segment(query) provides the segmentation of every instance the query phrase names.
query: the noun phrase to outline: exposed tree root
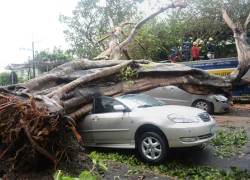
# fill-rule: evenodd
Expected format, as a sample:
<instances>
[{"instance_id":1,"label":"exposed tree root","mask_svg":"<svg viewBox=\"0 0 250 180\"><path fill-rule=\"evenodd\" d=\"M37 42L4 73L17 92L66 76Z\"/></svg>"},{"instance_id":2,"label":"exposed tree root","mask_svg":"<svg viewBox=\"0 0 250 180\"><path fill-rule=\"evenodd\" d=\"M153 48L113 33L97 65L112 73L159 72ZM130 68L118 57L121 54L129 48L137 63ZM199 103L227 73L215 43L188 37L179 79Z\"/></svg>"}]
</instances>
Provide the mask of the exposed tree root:
<instances>
[{"instance_id":1,"label":"exposed tree root","mask_svg":"<svg viewBox=\"0 0 250 180\"><path fill-rule=\"evenodd\" d=\"M69 152L75 151L76 154L80 152L73 150L77 148L83 150L81 147L81 138L77 132L71 119L64 117L62 113L55 116L50 116L47 108L33 98L33 96L29 99L21 97L4 94L2 93L0 97L0 161L4 160L7 162L13 163L10 170L17 170L21 168L23 170L39 169L44 164L57 165L62 157L70 157ZM38 162L42 162L40 166ZM75 146L77 142L78 147Z\"/></svg>"}]
</instances>

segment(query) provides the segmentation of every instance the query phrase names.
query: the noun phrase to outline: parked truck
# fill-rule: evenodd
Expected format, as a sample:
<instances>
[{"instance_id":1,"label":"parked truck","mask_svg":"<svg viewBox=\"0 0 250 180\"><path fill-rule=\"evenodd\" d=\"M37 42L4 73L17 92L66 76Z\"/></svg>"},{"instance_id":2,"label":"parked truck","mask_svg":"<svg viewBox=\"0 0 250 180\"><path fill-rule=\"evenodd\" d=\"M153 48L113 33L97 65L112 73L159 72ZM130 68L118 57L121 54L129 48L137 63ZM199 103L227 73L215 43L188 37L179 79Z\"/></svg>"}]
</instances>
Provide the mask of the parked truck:
<instances>
[{"instance_id":1,"label":"parked truck","mask_svg":"<svg viewBox=\"0 0 250 180\"><path fill-rule=\"evenodd\" d=\"M208 60L192 61L185 62L181 62L179 63L184 64L193 68L198 68L207 71L212 74L222 76L226 76L228 75L237 68L238 64L238 60L237 57L233 57L231 58L225 58ZM246 85L243 87L233 91L232 95L233 101L240 101L244 99L249 99L250 101L250 83L248 85ZM248 79L249 81L250 82L250 70L248 70L248 72L241 78L244 79Z\"/></svg>"}]
</instances>

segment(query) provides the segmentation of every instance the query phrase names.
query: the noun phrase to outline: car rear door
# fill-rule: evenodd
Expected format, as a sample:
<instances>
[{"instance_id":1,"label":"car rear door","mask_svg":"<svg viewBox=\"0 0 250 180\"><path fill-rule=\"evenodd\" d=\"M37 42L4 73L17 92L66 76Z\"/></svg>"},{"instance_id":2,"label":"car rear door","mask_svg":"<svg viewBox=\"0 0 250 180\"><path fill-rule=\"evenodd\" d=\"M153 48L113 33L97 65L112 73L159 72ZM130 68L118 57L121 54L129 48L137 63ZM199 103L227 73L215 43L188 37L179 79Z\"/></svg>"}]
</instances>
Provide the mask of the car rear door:
<instances>
[{"instance_id":1,"label":"car rear door","mask_svg":"<svg viewBox=\"0 0 250 180\"><path fill-rule=\"evenodd\" d=\"M171 104L172 104L174 100L173 97L174 99L172 92L173 89L169 88L166 88L169 86L164 86L166 87L160 87L144 92L143 93L153 97L166 103Z\"/></svg>"},{"instance_id":2,"label":"car rear door","mask_svg":"<svg viewBox=\"0 0 250 180\"><path fill-rule=\"evenodd\" d=\"M129 112L116 112L113 110L113 106L116 105L123 105L118 101L110 97L100 97L95 99L95 107L96 109L95 114L92 114L92 125L94 138L94 142L98 144L128 144L131 142L130 139L130 133L131 127L133 124L131 123L131 119L129 116Z\"/></svg>"},{"instance_id":3,"label":"car rear door","mask_svg":"<svg viewBox=\"0 0 250 180\"><path fill-rule=\"evenodd\" d=\"M164 86L163 89L166 93L166 96L168 96L171 102L168 103L175 105L179 105L190 106L190 105L192 98L193 95L175 86Z\"/></svg>"},{"instance_id":4,"label":"car rear door","mask_svg":"<svg viewBox=\"0 0 250 180\"><path fill-rule=\"evenodd\" d=\"M159 87L149 91L145 92L145 94L147 94L156 98L166 103L174 105L182 105L189 106L191 105L192 97L193 95L175 86L165 86L163 87Z\"/></svg>"}]
</instances>

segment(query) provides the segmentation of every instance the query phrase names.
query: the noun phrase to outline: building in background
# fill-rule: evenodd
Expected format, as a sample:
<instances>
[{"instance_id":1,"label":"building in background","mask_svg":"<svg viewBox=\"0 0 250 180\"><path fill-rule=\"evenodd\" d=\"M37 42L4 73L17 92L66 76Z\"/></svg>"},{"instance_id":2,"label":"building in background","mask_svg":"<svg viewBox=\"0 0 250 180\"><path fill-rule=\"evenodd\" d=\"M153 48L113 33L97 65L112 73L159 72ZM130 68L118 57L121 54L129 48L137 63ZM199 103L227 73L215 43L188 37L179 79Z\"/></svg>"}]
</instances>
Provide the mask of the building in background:
<instances>
[{"instance_id":1,"label":"building in background","mask_svg":"<svg viewBox=\"0 0 250 180\"><path fill-rule=\"evenodd\" d=\"M9 65L5 67L5 71L8 70L10 74L10 76L14 73L17 75L18 82L15 81L14 83L13 78L10 77L11 81L10 79L10 84L21 83L33 78L34 78L34 71L35 73L35 77L37 77L41 75L46 72L47 72L56 67L65 63L69 62L71 60L65 59L62 60L53 60L39 61L35 61L35 63L31 60L28 61L28 63L20 64L9 64Z\"/></svg>"},{"instance_id":2,"label":"building in background","mask_svg":"<svg viewBox=\"0 0 250 180\"><path fill-rule=\"evenodd\" d=\"M32 65L32 64L28 63L30 64L10 64L6 67L5 68L6 70L10 70L11 72L15 72L17 76L19 84L21 82L22 82L26 81L30 79L34 78L34 73L33 73L35 69L35 75L36 77L42 74L41 73L41 72L37 67L36 65L34 69Z\"/></svg>"}]
</instances>

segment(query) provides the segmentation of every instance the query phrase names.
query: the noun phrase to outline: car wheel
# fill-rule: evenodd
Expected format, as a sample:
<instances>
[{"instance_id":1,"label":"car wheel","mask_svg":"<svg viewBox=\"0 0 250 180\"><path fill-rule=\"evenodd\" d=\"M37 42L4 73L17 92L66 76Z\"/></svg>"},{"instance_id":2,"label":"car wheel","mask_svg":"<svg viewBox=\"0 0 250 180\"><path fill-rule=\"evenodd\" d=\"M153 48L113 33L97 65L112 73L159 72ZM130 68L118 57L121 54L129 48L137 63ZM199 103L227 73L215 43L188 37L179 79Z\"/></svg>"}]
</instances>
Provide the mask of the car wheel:
<instances>
[{"instance_id":1,"label":"car wheel","mask_svg":"<svg viewBox=\"0 0 250 180\"><path fill-rule=\"evenodd\" d=\"M167 142L164 142L163 138L159 135L153 132L149 132L145 133L140 137L138 146L137 147L139 148L139 152L144 161L145 161L151 164L158 164L165 160L165 159L167 155L168 147Z\"/></svg>"},{"instance_id":2,"label":"car wheel","mask_svg":"<svg viewBox=\"0 0 250 180\"><path fill-rule=\"evenodd\" d=\"M212 105L208 102L204 100L199 100L194 103L194 107L201 109L205 111L210 114L211 112L212 114Z\"/></svg>"}]
</instances>

